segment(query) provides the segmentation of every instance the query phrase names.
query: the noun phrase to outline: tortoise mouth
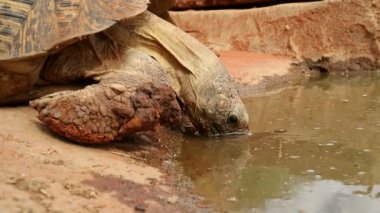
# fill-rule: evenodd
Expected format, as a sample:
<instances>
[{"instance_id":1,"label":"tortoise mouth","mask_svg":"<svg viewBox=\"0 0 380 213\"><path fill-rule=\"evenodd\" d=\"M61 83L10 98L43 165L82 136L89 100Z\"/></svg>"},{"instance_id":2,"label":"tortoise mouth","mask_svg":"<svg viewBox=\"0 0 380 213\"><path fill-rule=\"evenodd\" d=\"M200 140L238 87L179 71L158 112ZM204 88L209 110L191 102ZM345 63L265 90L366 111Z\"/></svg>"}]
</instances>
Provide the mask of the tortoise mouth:
<instances>
[{"instance_id":1,"label":"tortoise mouth","mask_svg":"<svg viewBox=\"0 0 380 213\"><path fill-rule=\"evenodd\" d=\"M238 136L248 136L252 135L252 132L250 132L248 127L246 126L239 126L231 127L223 126L214 121L207 120L200 118L202 119L195 119L189 114L185 113L185 114L182 118L180 128L182 132L183 133L188 135L199 136L217 137Z\"/></svg>"},{"instance_id":2,"label":"tortoise mouth","mask_svg":"<svg viewBox=\"0 0 380 213\"><path fill-rule=\"evenodd\" d=\"M242 131L236 130L238 131L226 132L216 132L214 131L207 134L210 137L221 137L238 136L251 136L253 133L248 130L240 130Z\"/></svg>"},{"instance_id":3,"label":"tortoise mouth","mask_svg":"<svg viewBox=\"0 0 380 213\"><path fill-rule=\"evenodd\" d=\"M203 135L205 135L209 137L220 137L235 136L252 135L252 131L251 133L248 128L237 128L230 131L223 128L219 125L213 122L211 122L211 123L197 130Z\"/></svg>"},{"instance_id":4,"label":"tortoise mouth","mask_svg":"<svg viewBox=\"0 0 380 213\"><path fill-rule=\"evenodd\" d=\"M181 127L182 132L189 135L199 136L204 135L202 136L215 137L221 137L240 136L250 136L254 133L246 129L238 130L229 132L225 131L222 130L222 129L215 125L210 125L206 127L198 126L194 125L194 123L189 123L191 124L190 126L188 122L186 125L182 124Z\"/></svg>"}]
</instances>

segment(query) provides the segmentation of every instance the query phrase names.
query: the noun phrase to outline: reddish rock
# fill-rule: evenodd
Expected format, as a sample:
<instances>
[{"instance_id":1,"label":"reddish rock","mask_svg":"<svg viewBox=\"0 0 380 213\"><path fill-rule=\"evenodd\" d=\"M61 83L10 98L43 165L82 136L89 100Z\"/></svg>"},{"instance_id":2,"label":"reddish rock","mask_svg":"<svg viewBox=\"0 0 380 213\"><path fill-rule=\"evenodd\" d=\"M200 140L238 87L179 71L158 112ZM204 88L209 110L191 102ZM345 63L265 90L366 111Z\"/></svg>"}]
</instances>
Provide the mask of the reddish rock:
<instances>
[{"instance_id":1,"label":"reddish rock","mask_svg":"<svg viewBox=\"0 0 380 213\"><path fill-rule=\"evenodd\" d=\"M380 5L379 1L357 0L351 0L345 1L336 0L305 3L299 3L285 4L267 7L239 10L217 10L172 12L171 14L179 27L190 33L218 53L225 51L244 51L262 54L271 54L287 56L298 59L309 58L315 60L325 57L341 60L358 57L365 57L373 60L380 59Z\"/></svg>"},{"instance_id":2,"label":"reddish rock","mask_svg":"<svg viewBox=\"0 0 380 213\"><path fill-rule=\"evenodd\" d=\"M289 69L293 61L292 59L285 57L269 55L260 54L256 54L249 52L233 51L228 52L223 52L219 55L223 63L229 71L231 75L235 80L236 82L247 85L255 85L261 82L264 78L268 77L279 76L284 76L289 74Z\"/></svg>"}]
</instances>

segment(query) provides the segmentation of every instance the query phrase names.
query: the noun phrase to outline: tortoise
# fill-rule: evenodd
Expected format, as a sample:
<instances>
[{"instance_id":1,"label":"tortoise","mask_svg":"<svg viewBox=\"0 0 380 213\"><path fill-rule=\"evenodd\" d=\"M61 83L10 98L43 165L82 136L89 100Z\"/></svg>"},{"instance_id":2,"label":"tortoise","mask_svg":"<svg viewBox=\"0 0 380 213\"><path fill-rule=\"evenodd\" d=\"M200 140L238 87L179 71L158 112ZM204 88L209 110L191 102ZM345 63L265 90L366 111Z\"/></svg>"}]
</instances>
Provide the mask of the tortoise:
<instances>
[{"instance_id":1,"label":"tortoise","mask_svg":"<svg viewBox=\"0 0 380 213\"><path fill-rule=\"evenodd\" d=\"M38 118L55 132L79 143L107 143L141 131L145 131L157 128L157 123L177 123L187 120L180 117L188 118L193 126L203 135L221 135L237 133L246 133L248 129L248 115L229 74L217 56L201 43L174 25L164 20L147 10L150 1L144 0L0 0L0 102L5 104L26 99L33 99L42 94L34 92L35 86L44 84L57 85L92 79L92 84L80 90L62 91L50 94L30 102L31 106L39 112Z\"/></svg>"}]
</instances>

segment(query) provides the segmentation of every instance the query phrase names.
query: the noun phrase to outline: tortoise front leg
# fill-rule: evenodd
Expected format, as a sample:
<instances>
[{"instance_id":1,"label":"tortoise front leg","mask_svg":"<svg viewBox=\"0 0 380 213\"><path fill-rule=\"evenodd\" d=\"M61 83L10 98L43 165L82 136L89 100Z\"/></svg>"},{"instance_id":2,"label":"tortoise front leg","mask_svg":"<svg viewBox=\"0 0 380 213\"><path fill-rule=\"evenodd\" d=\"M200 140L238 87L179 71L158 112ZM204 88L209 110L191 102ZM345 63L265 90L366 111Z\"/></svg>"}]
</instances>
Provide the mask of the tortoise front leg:
<instances>
[{"instance_id":1,"label":"tortoise front leg","mask_svg":"<svg viewBox=\"0 0 380 213\"><path fill-rule=\"evenodd\" d=\"M104 75L99 84L92 85L78 91L68 91L55 93L31 102L30 105L39 112L38 118L47 125L50 129L59 134L74 141L81 143L94 144L105 143L121 139L125 136L144 131L155 129L159 123L172 124L179 122L181 115L181 110L176 98L176 94L170 87L163 83L150 81L142 76L121 71Z\"/></svg>"},{"instance_id":2,"label":"tortoise front leg","mask_svg":"<svg viewBox=\"0 0 380 213\"><path fill-rule=\"evenodd\" d=\"M120 65L118 69L111 69L105 70L98 67L92 69L88 66L78 68L74 69L82 72L75 75L93 79L100 83L88 86L81 90L61 92L52 94L31 102L30 105L36 109L39 113L39 119L55 132L77 142L84 143L104 143L120 139L127 135L131 135L138 132L155 129L159 123L172 124L180 121L181 111L176 94L169 85L168 76L164 72L158 62L151 57L137 50L129 49L120 57L120 61L113 62ZM68 72L60 66L56 66L53 62L49 73L53 77L62 75L59 79L72 78L72 72ZM75 62L81 58L77 59L72 57L68 57L69 60L59 61L55 61L58 64L72 63L74 68Z\"/></svg>"}]
</instances>

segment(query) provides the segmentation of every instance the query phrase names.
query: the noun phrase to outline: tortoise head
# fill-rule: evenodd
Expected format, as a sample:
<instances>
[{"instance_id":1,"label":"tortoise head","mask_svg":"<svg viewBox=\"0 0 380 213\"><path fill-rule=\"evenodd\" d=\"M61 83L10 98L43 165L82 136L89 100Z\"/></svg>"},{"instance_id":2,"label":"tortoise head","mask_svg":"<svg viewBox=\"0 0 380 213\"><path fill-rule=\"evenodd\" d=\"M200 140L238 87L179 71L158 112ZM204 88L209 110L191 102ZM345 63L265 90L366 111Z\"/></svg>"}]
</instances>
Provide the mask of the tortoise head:
<instances>
[{"instance_id":1,"label":"tortoise head","mask_svg":"<svg viewBox=\"0 0 380 213\"><path fill-rule=\"evenodd\" d=\"M239 96L232 80L219 58L209 49L199 41L175 26L158 18L152 14L146 13L142 20L145 20L139 27L134 30L139 39L138 45L145 51L159 62L162 66L172 77L172 86L176 91L185 104L188 111L188 117L195 128L201 133L209 135L224 135L248 132L248 116L245 108Z\"/></svg>"},{"instance_id":2,"label":"tortoise head","mask_svg":"<svg viewBox=\"0 0 380 213\"><path fill-rule=\"evenodd\" d=\"M248 125L248 115L245 107L236 90L234 83L224 67L218 59L212 66L209 66L210 75L202 76L203 79L194 78L193 81L197 83L191 84L196 98L187 101L190 120L194 126L201 134L205 134L211 136L216 136L236 134L247 134L249 130Z\"/></svg>"}]
</instances>

